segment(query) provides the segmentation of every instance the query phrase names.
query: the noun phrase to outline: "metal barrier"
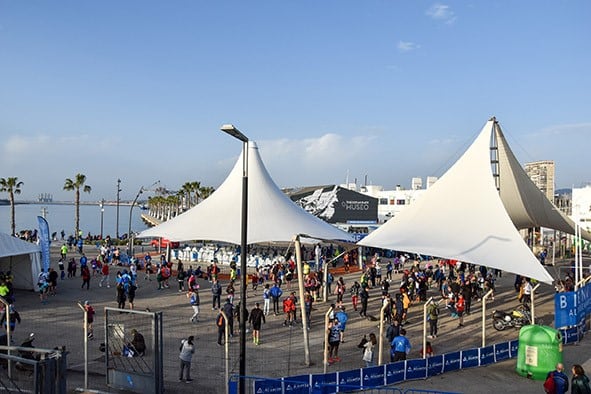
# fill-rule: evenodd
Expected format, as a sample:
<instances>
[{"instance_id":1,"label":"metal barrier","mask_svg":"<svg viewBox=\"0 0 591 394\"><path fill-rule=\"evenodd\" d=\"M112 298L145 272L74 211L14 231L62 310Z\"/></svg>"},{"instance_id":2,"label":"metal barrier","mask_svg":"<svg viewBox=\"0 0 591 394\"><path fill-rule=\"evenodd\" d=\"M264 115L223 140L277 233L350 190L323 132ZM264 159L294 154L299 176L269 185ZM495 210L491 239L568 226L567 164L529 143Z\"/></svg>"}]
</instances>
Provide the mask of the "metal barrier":
<instances>
[{"instance_id":1,"label":"metal barrier","mask_svg":"<svg viewBox=\"0 0 591 394\"><path fill-rule=\"evenodd\" d=\"M160 394L163 390L163 365L162 354L163 350L162 327L162 312L148 312L126 309L111 308L105 307L105 325L106 339L105 346L107 377L107 384L111 387L135 392ZM145 351L137 350L132 342L134 329L143 336L145 344Z\"/></svg>"},{"instance_id":2,"label":"metal barrier","mask_svg":"<svg viewBox=\"0 0 591 394\"><path fill-rule=\"evenodd\" d=\"M62 349L45 349L10 346L0 346L0 363L3 367L0 370L0 390L8 392L23 392L39 394L67 394L66 372L67 368L67 352ZM4 368L11 364L12 370Z\"/></svg>"}]
</instances>

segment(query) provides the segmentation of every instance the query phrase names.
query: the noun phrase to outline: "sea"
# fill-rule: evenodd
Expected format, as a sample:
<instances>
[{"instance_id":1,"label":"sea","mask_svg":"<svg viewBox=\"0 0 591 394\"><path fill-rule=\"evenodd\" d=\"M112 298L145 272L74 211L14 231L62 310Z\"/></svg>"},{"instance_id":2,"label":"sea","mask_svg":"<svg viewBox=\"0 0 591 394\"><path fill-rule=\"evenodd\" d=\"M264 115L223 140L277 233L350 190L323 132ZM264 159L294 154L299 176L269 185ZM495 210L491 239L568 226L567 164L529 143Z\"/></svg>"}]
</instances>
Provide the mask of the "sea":
<instances>
[{"instance_id":1,"label":"sea","mask_svg":"<svg viewBox=\"0 0 591 394\"><path fill-rule=\"evenodd\" d=\"M66 237L75 232L75 203L65 205L34 203L36 204L15 204L15 215L16 231L38 229L38 216L44 216L49 225L49 233L57 232L59 240L61 231L64 230ZM103 237L110 235L113 239L117 233L117 205L106 205L102 213L99 205L80 205L80 229L85 237L89 232L92 236L101 234L101 215L103 220ZM119 235L127 234L130 226L130 205L119 205ZM11 220L10 205L0 205L0 232L10 234L11 230ZM141 219L142 211L136 204L131 212L131 232L139 232L149 227Z\"/></svg>"}]
</instances>

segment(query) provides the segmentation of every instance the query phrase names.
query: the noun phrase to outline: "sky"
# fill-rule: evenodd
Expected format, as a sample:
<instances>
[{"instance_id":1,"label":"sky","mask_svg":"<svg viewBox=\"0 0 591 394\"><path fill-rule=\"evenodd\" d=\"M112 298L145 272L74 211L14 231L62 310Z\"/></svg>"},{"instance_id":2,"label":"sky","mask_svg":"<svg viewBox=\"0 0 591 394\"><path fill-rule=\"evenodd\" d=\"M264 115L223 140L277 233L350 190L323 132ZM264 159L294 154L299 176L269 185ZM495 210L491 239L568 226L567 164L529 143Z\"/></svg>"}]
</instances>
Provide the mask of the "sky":
<instances>
[{"instance_id":1,"label":"sky","mask_svg":"<svg viewBox=\"0 0 591 394\"><path fill-rule=\"evenodd\" d=\"M351 182L410 188L411 177L441 176L469 146L488 119L495 115L520 163L542 160L556 161L556 188L578 187L591 180L588 158L591 147L591 34L590 1L392 1L386 0L270 1L105 1L97 2L0 0L0 177L16 177L24 183L19 199L35 199L39 193L52 193L55 200L73 200L73 193L62 190L65 179L84 173L93 192L83 195L82 200L116 199L117 179L121 179L121 199L133 199L138 190L160 180L162 186L177 191L187 180L218 188L230 171L242 148L239 141L219 131L222 124L232 123L258 145L262 159L279 188Z\"/></svg>"}]
</instances>

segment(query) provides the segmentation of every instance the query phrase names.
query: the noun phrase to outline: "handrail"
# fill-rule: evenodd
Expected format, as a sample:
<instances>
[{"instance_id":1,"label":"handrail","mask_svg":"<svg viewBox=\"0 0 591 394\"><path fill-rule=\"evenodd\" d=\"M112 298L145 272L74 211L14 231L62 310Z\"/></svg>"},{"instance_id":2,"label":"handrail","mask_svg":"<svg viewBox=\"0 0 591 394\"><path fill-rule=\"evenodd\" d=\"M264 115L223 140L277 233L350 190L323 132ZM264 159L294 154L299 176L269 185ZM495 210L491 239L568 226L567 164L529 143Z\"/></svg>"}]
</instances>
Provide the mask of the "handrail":
<instances>
[{"instance_id":1,"label":"handrail","mask_svg":"<svg viewBox=\"0 0 591 394\"><path fill-rule=\"evenodd\" d=\"M379 340L378 361L378 365L382 365L383 349L383 329L384 315L386 307L388 306L387 303L383 303L383 304L380 310L380 315L379 336Z\"/></svg>"},{"instance_id":2,"label":"handrail","mask_svg":"<svg viewBox=\"0 0 591 394\"><path fill-rule=\"evenodd\" d=\"M324 373L326 374L327 370L328 360L328 331L329 317L332 312L333 312L333 308L329 306L329 308L325 315L324 346L324 352L323 363Z\"/></svg>"},{"instance_id":3,"label":"handrail","mask_svg":"<svg viewBox=\"0 0 591 394\"><path fill-rule=\"evenodd\" d=\"M422 350L423 348L423 354L422 358L426 358L427 353L426 348L427 324L427 308L430 303L434 303L433 298L432 296L423 306L423 334L422 339L423 345Z\"/></svg>"},{"instance_id":4,"label":"handrail","mask_svg":"<svg viewBox=\"0 0 591 394\"><path fill-rule=\"evenodd\" d=\"M485 347L486 338L486 302L488 298L494 291L495 290L491 289L483 296L481 300L482 304L482 347Z\"/></svg>"}]
</instances>

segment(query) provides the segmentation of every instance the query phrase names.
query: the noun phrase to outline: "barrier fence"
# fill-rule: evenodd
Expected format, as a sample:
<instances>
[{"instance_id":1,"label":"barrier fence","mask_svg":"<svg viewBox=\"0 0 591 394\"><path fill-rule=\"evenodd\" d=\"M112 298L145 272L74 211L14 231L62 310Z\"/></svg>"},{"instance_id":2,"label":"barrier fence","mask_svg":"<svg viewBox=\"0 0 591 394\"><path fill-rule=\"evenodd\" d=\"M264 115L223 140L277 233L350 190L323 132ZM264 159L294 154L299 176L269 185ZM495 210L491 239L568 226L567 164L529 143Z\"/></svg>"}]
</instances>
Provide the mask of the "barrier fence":
<instances>
[{"instance_id":1,"label":"barrier fence","mask_svg":"<svg viewBox=\"0 0 591 394\"><path fill-rule=\"evenodd\" d=\"M249 377L248 392L259 394L283 393L298 394L319 394L339 392L349 392L358 390L373 389L396 384L404 381L422 379L452 371L488 365L516 357L518 348L518 340L483 347L453 352L427 358L413 359L371 367L321 374L308 374L275 379ZM229 393L237 393L237 376L229 381Z\"/></svg>"}]
</instances>

